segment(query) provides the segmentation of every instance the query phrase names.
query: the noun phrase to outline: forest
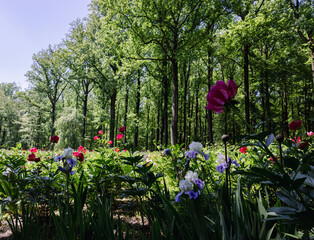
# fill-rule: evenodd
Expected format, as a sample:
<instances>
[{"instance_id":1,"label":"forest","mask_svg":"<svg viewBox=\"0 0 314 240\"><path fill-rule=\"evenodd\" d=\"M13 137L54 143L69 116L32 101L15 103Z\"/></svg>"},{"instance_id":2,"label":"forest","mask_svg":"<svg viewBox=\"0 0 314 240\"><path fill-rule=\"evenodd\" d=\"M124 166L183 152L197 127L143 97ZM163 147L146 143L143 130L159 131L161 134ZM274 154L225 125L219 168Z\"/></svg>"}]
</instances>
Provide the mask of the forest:
<instances>
[{"instance_id":1,"label":"forest","mask_svg":"<svg viewBox=\"0 0 314 240\"><path fill-rule=\"evenodd\" d=\"M92 1L90 5L90 14L88 18L74 20L59 45L50 46L33 55L33 63L26 75L30 87L22 91L14 84L2 83L0 93L0 147L9 148L20 142L24 148L36 147L45 148L50 136L57 134L62 138L58 145L77 147L81 145L91 148L95 147L93 138L101 129L107 138L113 141L119 127L126 126L126 140L141 149L157 150L157 146L182 143L186 146L192 140L213 144L220 140L220 136L225 133L235 136L248 133L248 129L243 128L237 116L232 115L224 116L205 109L207 92L218 80L225 81L232 78L239 86L238 107L243 109L242 114L249 123L262 131L280 128L285 137L289 137L288 123L293 120L302 120L307 131L313 130L314 35L313 1L244 1L240 0L234 1Z\"/></svg>"},{"instance_id":2,"label":"forest","mask_svg":"<svg viewBox=\"0 0 314 240\"><path fill-rule=\"evenodd\" d=\"M275 240L314 239L314 89L314 0L90 0L89 17L74 20L60 43L33 54L33 63L25 74L29 84L28 89L21 89L14 83L0 83L0 239L47 240L63 239L154 240Z\"/></svg>"}]
</instances>

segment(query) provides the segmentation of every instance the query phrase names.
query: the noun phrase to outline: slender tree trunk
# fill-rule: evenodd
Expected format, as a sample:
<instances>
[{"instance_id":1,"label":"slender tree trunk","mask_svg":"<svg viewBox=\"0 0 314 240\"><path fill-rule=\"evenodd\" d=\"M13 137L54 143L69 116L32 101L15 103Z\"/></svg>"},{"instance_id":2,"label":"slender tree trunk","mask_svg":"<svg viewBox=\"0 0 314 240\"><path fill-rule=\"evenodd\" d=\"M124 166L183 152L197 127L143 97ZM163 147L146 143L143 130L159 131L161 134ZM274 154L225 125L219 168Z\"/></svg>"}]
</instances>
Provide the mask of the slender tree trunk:
<instances>
[{"instance_id":1,"label":"slender tree trunk","mask_svg":"<svg viewBox=\"0 0 314 240\"><path fill-rule=\"evenodd\" d=\"M310 48L312 62L311 65L312 73L313 87L314 85L314 47L312 48Z\"/></svg>"},{"instance_id":2,"label":"slender tree trunk","mask_svg":"<svg viewBox=\"0 0 314 240\"><path fill-rule=\"evenodd\" d=\"M169 82L168 78L166 74L164 74L163 77L163 81L164 99L164 103L162 115L162 130L161 132L163 136L161 136L161 138L165 146L169 145L168 144L168 105L169 99L168 101L169 93ZM167 73L167 61L163 61L163 68Z\"/></svg>"},{"instance_id":3,"label":"slender tree trunk","mask_svg":"<svg viewBox=\"0 0 314 240\"><path fill-rule=\"evenodd\" d=\"M127 141L127 118L128 106L129 90L128 85L126 88L125 104L125 111L124 118L125 134L124 138L123 140L125 144Z\"/></svg>"},{"instance_id":4,"label":"slender tree trunk","mask_svg":"<svg viewBox=\"0 0 314 240\"><path fill-rule=\"evenodd\" d=\"M249 95L249 46L246 42L244 45L244 86L245 104L245 119L250 125L250 111L249 106L250 102ZM249 128L250 127L246 126L246 132L249 133Z\"/></svg>"},{"instance_id":5,"label":"slender tree trunk","mask_svg":"<svg viewBox=\"0 0 314 240\"><path fill-rule=\"evenodd\" d=\"M208 132L208 140L210 144L213 144L213 118L212 111L208 110L206 110L207 114L207 118ZM211 63L211 51L209 48L208 53L208 59L207 68L208 88L208 92L210 91L212 83L213 73L213 69Z\"/></svg>"},{"instance_id":6,"label":"slender tree trunk","mask_svg":"<svg viewBox=\"0 0 314 240\"><path fill-rule=\"evenodd\" d=\"M85 146L85 140L86 130L86 126L87 110L88 96L88 92L89 84L90 83L85 84L84 96L83 115L83 125L82 134L83 142L83 146Z\"/></svg>"},{"instance_id":7,"label":"slender tree trunk","mask_svg":"<svg viewBox=\"0 0 314 240\"><path fill-rule=\"evenodd\" d=\"M115 109L117 93L115 88L112 92L112 95L110 97L110 123L109 136L111 141L115 142L114 131L115 133L115 117L116 109Z\"/></svg>"},{"instance_id":8,"label":"slender tree trunk","mask_svg":"<svg viewBox=\"0 0 314 240\"><path fill-rule=\"evenodd\" d=\"M186 144L187 126L187 99L188 81L190 73L190 64L188 64L188 71L186 71L186 66L183 67L184 84L184 88L183 105L183 143Z\"/></svg>"},{"instance_id":9,"label":"slender tree trunk","mask_svg":"<svg viewBox=\"0 0 314 240\"><path fill-rule=\"evenodd\" d=\"M284 81L283 90L283 122L284 130L286 138L289 138L289 134L288 121L287 123L288 119L288 108L287 93L286 80L284 76L283 83Z\"/></svg>"},{"instance_id":10,"label":"slender tree trunk","mask_svg":"<svg viewBox=\"0 0 314 240\"><path fill-rule=\"evenodd\" d=\"M177 144L178 132L177 133L178 125L178 64L176 59L173 59L172 62L172 109L171 128L171 143L172 145L176 145Z\"/></svg>"},{"instance_id":11,"label":"slender tree trunk","mask_svg":"<svg viewBox=\"0 0 314 240\"><path fill-rule=\"evenodd\" d=\"M160 120L160 107L161 105L159 100L159 102L157 112L157 121L156 136L156 142L157 146L159 144L160 130L159 126Z\"/></svg>"},{"instance_id":12,"label":"slender tree trunk","mask_svg":"<svg viewBox=\"0 0 314 240\"><path fill-rule=\"evenodd\" d=\"M197 84L196 88L195 107L195 113L194 128L194 139L197 141L199 141L198 130L198 120L199 108L198 110L199 106L198 102L199 88L199 84Z\"/></svg>"},{"instance_id":13,"label":"slender tree trunk","mask_svg":"<svg viewBox=\"0 0 314 240\"><path fill-rule=\"evenodd\" d=\"M147 116L146 131L146 150L148 150L149 146L148 147L149 141L149 131L150 133L149 125L150 115L149 117L150 109L148 103L147 106Z\"/></svg>"},{"instance_id":14,"label":"slender tree trunk","mask_svg":"<svg viewBox=\"0 0 314 240\"><path fill-rule=\"evenodd\" d=\"M56 103L54 102L52 103L51 116L51 136L55 135L55 130L54 126L55 122L55 115Z\"/></svg>"},{"instance_id":15,"label":"slender tree trunk","mask_svg":"<svg viewBox=\"0 0 314 240\"><path fill-rule=\"evenodd\" d=\"M134 135L134 139L133 146L134 148L138 147L138 142L139 126L139 117L140 101L140 91L141 87L140 76L140 70L138 70L138 79L137 84L138 82L137 91L136 108L136 115L137 119Z\"/></svg>"}]
</instances>

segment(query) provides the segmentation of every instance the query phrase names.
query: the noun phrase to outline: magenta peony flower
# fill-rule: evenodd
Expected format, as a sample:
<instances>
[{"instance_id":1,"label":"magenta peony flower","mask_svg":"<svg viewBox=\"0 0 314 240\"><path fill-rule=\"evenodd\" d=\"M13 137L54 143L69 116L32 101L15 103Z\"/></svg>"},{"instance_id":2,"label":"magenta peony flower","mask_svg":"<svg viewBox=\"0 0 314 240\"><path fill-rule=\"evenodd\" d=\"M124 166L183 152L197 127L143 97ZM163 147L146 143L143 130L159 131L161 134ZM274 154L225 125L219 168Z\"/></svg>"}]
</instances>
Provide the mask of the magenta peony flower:
<instances>
[{"instance_id":1,"label":"magenta peony flower","mask_svg":"<svg viewBox=\"0 0 314 240\"><path fill-rule=\"evenodd\" d=\"M235 97L237 93L238 88L237 84L232 80L230 78L228 81L228 85L223 81L217 81L216 85L213 86L210 90L207 96L207 100L208 104L205 108L210 110L219 113L223 112L223 108L224 106L227 102Z\"/></svg>"},{"instance_id":2,"label":"magenta peony flower","mask_svg":"<svg viewBox=\"0 0 314 240\"><path fill-rule=\"evenodd\" d=\"M307 132L307 134L309 137L313 135L314 135L314 134L311 130L310 132Z\"/></svg>"},{"instance_id":3,"label":"magenta peony flower","mask_svg":"<svg viewBox=\"0 0 314 240\"><path fill-rule=\"evenodd\" d=\"M124 126L119 128L119 132L121 132L121 133L125 131L126 127Z\"/></svg>"},{"instance_id":4,"label":"magenta peony flower","mask_svg":"<svg viewBox=\"0 0 314 240\"><path fill-rule=\"evenodd\" d=\"M238 150L242 153L247 153L247 147L243 147Z\"/></svg>"},{"instance_id":5,"label":"magenta peony flower","mask_svg":"<svg viewBox=\"0 0 314 240\"><path fill-rule=\"evenodd\" d=\"M99 136L95 136L94 139L94 140L98 140L99 138Z\"/></svg>"},{"instance_id":6,"label":"magenta peony flower","mask_svg":"<svg viewBox=\"0 0 314 240\"><path fill-rule=\"evenodd\" d=\"M118 134L116 137L117 140L121 140L123 138L123 134Z\"/></svg>"},{"instance_id":7,"label":"magenta peony flower","mask_svg":"<svg viewBox=\"0 0 314 240\"><path fill-rule=\"evenodd\" d=\"M33 148L31 149L30 150L31 153L36 153L37 152L37 148Z\"/></svg>"},{"instance_id":8,"label":"magenta peony flower","mask_svg":"<svg viewBox=\"0 0 314 240\"><path fill-rule=\"evenodd\" d=\"M78 149L78 152L82 152L84 149L83 145L82 147L81 145Z\"/></svg>"},{"instance_id":9,"label":"magenta peony flower","mask_svg":"<svg viewBox=\"0 0 314 240\"><path fill-rule=\"evenodd\" d=\"M103 135L103 131L99 131L98 133L99 135Z\"/></svg>"}]
</instances>

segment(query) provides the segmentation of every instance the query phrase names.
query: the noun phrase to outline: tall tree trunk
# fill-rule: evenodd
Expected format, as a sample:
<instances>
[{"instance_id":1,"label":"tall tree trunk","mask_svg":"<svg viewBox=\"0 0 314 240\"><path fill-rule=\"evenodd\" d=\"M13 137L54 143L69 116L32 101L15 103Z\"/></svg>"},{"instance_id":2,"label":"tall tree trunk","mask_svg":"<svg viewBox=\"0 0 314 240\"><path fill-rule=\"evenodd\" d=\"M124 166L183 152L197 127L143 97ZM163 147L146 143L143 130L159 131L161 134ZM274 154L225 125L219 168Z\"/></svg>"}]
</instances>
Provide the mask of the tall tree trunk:
<instances>
[{"instance_id":1,"label":"tall tree trunk","mask_svg":"<svg viewBox=\"0 0 314 240\"><path fill-rule=\"evenodd\" d=\"M210 91L212 83L213 75L213 70L211 62L212 58L211 54L211 50L209 48L208 50L208 54L207 71L207 75L208 83L207 81L208 87L208 92ZM212 111L208 110L206 110L207 114L207 118L208 132L208 140L210 144L213 144L213 118Z\"/></svg>"},{"instance_id":2,"label":"tall tree trunk","mask_svg":"<svg viewBox=\"0 0 314 240\"><path fill-rule=\"evenodd\" d=\"M172 109L171 128L171 143L172 145L176 145L177 143L178 133L177 129L178 131L178 63L176 59L172 59Z\"/></svg>"},{"instance_id":3,"label":"tall tree trunk","mask_svg":"<svg viewBox=\"0 0 314 240\"><path fill-rule=\"evenodd\" d=\"M198 122L199 118L198 120L199 109L197 108L199 108L198 104L199 105L198 101L199 89L199 85L197 82L196 91L195 96L196 94L195 101L195 112L194 129L194 137L195 141L199 141L198 130Z\"/></svg>"},{"instance_id":4,"label":"tall tree trunk","mask_svg":"<svg viewBox=\"0 0 314 240\"><path fill-rule=\"evenodd\" d=\"M160 121L160 107L161 105L159 100L159 102L157 112L157 121L156 136L156 142L157 146L159 144L160 130L159 126L160 124L159 125Z\"/></svg>"},{"instance_id":5,"label":"tall tree trunk","mask_svg":"<svg viewBox=\"0 0 314 240\"><path fill-rule=\"evenodd\" d=\"M129 90L128 85L126 88L125 104L124 122L125 130L125 135L123 140L125 144L127 141L127 118L128 106Z\"/></svg>"},{"instance_id":6,"label":"tall tree trunk","mask_svg":"<svg viewBox=\"0 0 314 240\"><path fill-rule=\"evenodd\" d=\"M86 129L86 125L87 109L88 98L89 88L89 83L87 83L89 82L85 83L84 95L83 112L83 125L82 134L83 142L83 146L85 146L85 141Z\"/></svg>"},{"instance_id":7,"label":"tall tree trunk","mask_svg":"<svg viewBox=\"0 0 314 240\"><path fill-rule=\"evenodd\" d=\"M150 117L149 115L150 111L149 104L147 104L147 115L146 130L146 150L148 150L149 138L149 130L150 132L149 127L149 123Z\"/></svg>"},{"instance_id":8,"label":"tall tree trunk","mask_svg":"<svg viewBox=\"0 0 314 240\"><path fill-rule=\"evenodd\" d=\"M54 126L55 122L55 110L56 106L54 102L52 105L51 114L51 136L54 135L55 135L55 130Z\"/></svg>"},{"instance_id":9,"label":"tall tree trunk","mask_svg":"<svg viewBox=\"0 0 314 240\"><path fill-rule=\"evenodd\" d=\"M116 94L116 89L113 89L112 94L110 97L110 125L109 136L111 141L115 142L114 131L115 133L115 119L116 107L115 109L116 102L117 92Z\"/></svg>"},{"instance_id":10,"label":"tall tree trunk","mask_svg":"<svg viewBox=\"0 0 314 240\"><path fill-rule=\"evenodd\" d=\"M137 91L136 108L136 113L135 111L137 119L137 120L135 128L134 137L133 146L134 148L138 147L138 143L139 127L139 117L140 101L140 90L141 86L140 77L140 70L138 70L138 79L137 84L138 82Z\"/></svg>"},{"instance_id":11,"label":"tall tree trunk","mask_svg":"<svg viewBox=\"0 0 314 240\"><path fill-rule=\"evenodd\" d=\"M186 71L186 66L183 66L184 85L184 89L183 104L183 143L186 144L187 126L187 116L186 118L187 112L187 99L188 81L190 73L191 66L192 65L188 64L188 71Z\"/></svg>"},{"instance_id":12,"label":"tall tree trunk","mask_svg":"<svg viewBox=\"0 0 314 240\"><path fill-rule=\"evenodd\" d=\"M249 97L249 46L246 42L244 45L244 86L245 104L245 119L250 125L250 111L249 106L250 102ZM248 134L250 131L248 126L246 126L246 130Z\"/></svg>"},{"instance_id":13,"label":"tall tree trunk","mask_svg":"<svg viewBox=\"0 0 314 240\"><path fill-rule=\"evenodd\" d=\"M166 74L164 74L163 77L163 83L164 97L163 102L164 102L162 114L162 124L161 137L162 141L166 147L168 144L168 106L169 98L168 100L169 94L169 82L168 78ZM163 61L163 66L164 72L167 72L167 61Z\"/></svg>"},{"instance_id":14,"label":"tall tree trunk","mask_svg":"<svg viewBox=\"0 0 314 240\"><path fill-rule=\"evenodd\" d=\"M285 134L284 134L286 138L289 138L289 134L288 121L287 123L288 119L288 109L287 92L286 79L284 76L283 83L284 83L283 88L283 122L284 130Z\"/></svg>"},{"instance_id":15,"label":"tall tree trunk","mask_svg":"<svg viewBox=\"0 0 314 240\"><path fill-rule=\"evenodd\" d=\"M171 142L172 146L177 144L178 136L178 62L176 56L176 54L178 46L178 33L177 28L174 32L173 37L173 55L171 60L172 68L172 108L171 129Z\"/></svg>"},{"instance_id":16,"label":"tall tree trunk","mask_svg":"<svg viewBox=\"0 0 314 240\"><path fill-rule=\"evenodd\" d=\"M314 47L312 48L310 48L311 57L312 61L311 63L312 75L313 85L314 87ZM313 89L313 87L311 88Z\"/></svg>"}]
</instances>

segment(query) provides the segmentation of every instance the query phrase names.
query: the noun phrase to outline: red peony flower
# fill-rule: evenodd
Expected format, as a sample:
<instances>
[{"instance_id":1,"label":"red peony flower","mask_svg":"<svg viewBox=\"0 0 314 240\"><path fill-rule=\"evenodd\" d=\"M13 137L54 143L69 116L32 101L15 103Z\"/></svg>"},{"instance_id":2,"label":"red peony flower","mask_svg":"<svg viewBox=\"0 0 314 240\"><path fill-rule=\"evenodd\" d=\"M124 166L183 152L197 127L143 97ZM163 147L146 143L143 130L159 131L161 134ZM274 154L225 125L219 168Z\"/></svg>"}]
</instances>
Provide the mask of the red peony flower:
<instances>
[{"instance_id":1,"label":"red peony flower","mask_svg":"<svg viewBox=\"0 0 314 240\"><path fill-rule=\"evenodd\" d=\"M99 138L99 136L95 136L94 139L94 140L98 140Z\"/></svg>"},{"instance_id":2,"label":"red peony flower","mask_svg":"<svg viewBox=\"0 0 314 240\"><path fill-rule=\"evenodd\" d=\"M212 86L207 96L207 100L208 104L205 108L215 112L219 113L223 112L223 107L226 103L226 102L235 97L238 89L237 85L233 80L229 79L228 81L228 85L223 81L217 81L216 85Z\"/></svg>"},{"instance_id":3,"label":"red peony flower","mask_svg":"<svg viewBox=\"0 0 314 240\"><path fill-rule=\"evenodd\" d=\"M53 143L58 143L59 139L60 138L56 135L52 135L54 136L51 136L50 142Z\"/></svg>"},{"instance_id":4,"label":"red peony flower","mask_svg":"<svg viewBox=\"0 0 314 240\"><path fill-rule=\"evenodd\" d=\"M35 154L33 153L31 154L29 154L28 157L28 161L34 161L35 159Z\"/></svg>"},{"instance_id":5,"label":"red peony flower","mask_svg":"<svg viewBox=\"0 0 314 240\"><path fill-rule=\"evenodd\" d=\"M290 130L294 131L299 128L300 128L300 127L302 123L302 121L300 120L296 121L294 121L290 122L289 127Z\"/></svg>"},{"instance_id":6,"label":"red peony flower","mask_svg":"<svg viewBox=\"0 0 314 240\"><path fill-rule=\"evenodd\" d=\"M119 152L120 151L119 148L115 148L115 152Z\"/></svg>"},{"instance_id":7,"label":"red peony flower","mask_svg":"<svg viewBox=\"0 0 314 240\"><path fill-rule=\"evenodd\" d=\"M121 133L125 131L126 127L124 126L119 128L119 132L121 132Z\"/></svg>"},{"instance_id":8,"label":"red peony flower","mask_svg":"<svg viewBox=\"0 0 314 240\"><path fill-rule=\"evenodd\" d=\"M247 153L247 147L243 147L238 150L242 153Z\"/></svg>"},{"instance_id":9,"label":"red peony flower","mask_svg":"<svg viewBox=\"0 0 314 240\"><path fill-rule=\"evenodd\" d=\"M34 160L36 163L40 161L41 160L39 156L38 158L35 158Z\"/></svg>"},{"instance_id":10,"label":"red peony flower","mask_svg":"<svg viewBox=\"0 0 314 240\"><path fill-rule=\"evenodd\" d=\"M99 131L98 134L99 135L103 135L103 131Z\"/></svg>"},{"instance_id":11,"label":"red peony flower","mask_svg":"<svg viewBox=\"0 0 314 240\"><path fill-rule=\"evenodd\" d=\"M306 147L310 144L308 142L304 142L298 145L298 147L299 149L304 150L305 148Z\"/></svg>"},{"instance_id":12,"label":"red peony flower","mask_svg":"<svg viewBox=\"0 0 314 240\"><path fill-rule=\"evenodd\" d=\"M76 156L79 161L82 162L84 159L84 154L80 152L76 154L78 155Z\"/></svg>"},{"instance_id":13,"label":"red peony flower","mask_svg":"<svg viewBox=\"0 0 314 240\"><path fill-rule=\"evenodd\" d=\"M81 145L78 149L78 152L82 152L84 149L83 145L82 147Z\"/></svg>"},{"instance_id":14,"label":"red peony flower","mask_svg":"<svg viewBox=\"0 0 314 240\"><path fill-rule=\"evenodd\" d=\"M122 139L124 135L122 134L118 134L116 137L117 140L121 140Z\"/></svg>"},{"instance_id":15,"label":"red peony flower","mask_svg":"<svg viewBox=\"0 0 314 240\"><path fill-rule=\"evenodd\" d=\"M37 152L37 148L33 148L31 149L30 150L31 153L36 153Z\"/></svg>"}]
</instances>

